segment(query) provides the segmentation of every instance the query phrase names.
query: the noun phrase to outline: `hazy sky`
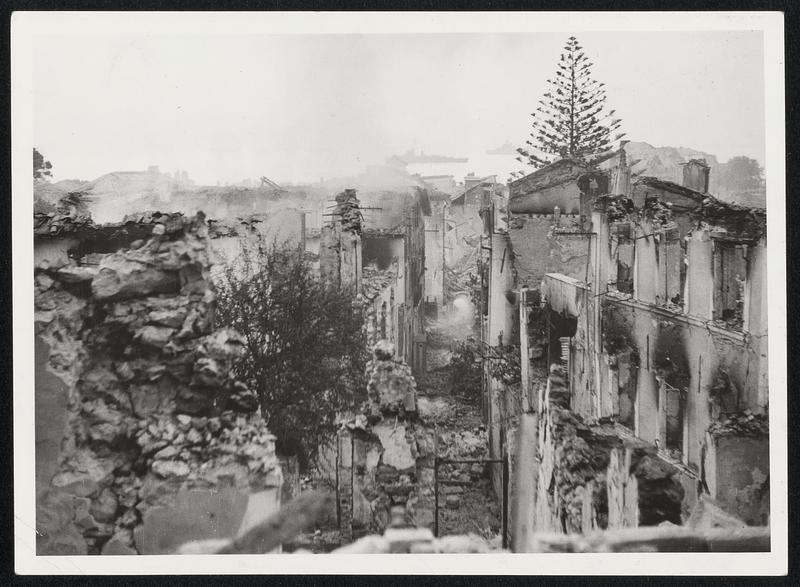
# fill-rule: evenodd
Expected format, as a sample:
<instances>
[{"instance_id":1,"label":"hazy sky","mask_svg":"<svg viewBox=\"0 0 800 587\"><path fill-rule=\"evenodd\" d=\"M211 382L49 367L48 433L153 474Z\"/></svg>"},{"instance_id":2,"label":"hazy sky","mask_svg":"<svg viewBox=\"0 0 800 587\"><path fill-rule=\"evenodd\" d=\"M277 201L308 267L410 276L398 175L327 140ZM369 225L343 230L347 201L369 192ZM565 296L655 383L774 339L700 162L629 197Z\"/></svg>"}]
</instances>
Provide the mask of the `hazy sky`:
<instances>
[{"instance_id":1,"label":"hazy sky","mask_svg":"<svg viewBox=\"0 0 800 587\"><path fill-rule=\"evenodd\" d=\"M154 163L166 170L184 169L199 183L234 181L265 174L279 181L297 181L351 174L410 148L457 156L482 153L509 140L516 146L528 138L530 115L554 70L567 33L522 33L518 34L266 35L49 36L36 46L34 76L35 145L53 162L56 179L91 179L112 170L141 170ZM764 161L764 94L762 34L757 32L576 33L595 65L594 76L607 84L608 106L617 110L629 139L661 146L686 146L716 154L721 161L742 154Z\"/></svg>"}]
</instances>

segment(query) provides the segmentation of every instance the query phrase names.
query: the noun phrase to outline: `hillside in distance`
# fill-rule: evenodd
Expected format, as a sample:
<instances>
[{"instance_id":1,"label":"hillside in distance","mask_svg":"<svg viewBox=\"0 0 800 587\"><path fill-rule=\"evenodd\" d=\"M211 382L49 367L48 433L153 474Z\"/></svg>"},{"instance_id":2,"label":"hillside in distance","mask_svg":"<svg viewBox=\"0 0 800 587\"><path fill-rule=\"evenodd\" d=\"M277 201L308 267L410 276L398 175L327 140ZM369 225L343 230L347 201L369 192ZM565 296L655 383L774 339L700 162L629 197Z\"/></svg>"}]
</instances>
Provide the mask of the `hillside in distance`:
<instances>
[{"instance_id":1,"label":"hillside in distance","mask_svg":"<svg viewBox=\"0 0 800 587\"><path fill-rule=\"evenodd\" d=\"M655 147L643 141L630 141L625 146L629 162L638 161L633 167L633 172L642 176L649 176L682 184L682 165L692 159L704 159L710 168L709 192L721 199L748 206L765 207L766 198L763 182L755 182L751 184L736 181L730 162L721 163L714 154L686 147Z\"/></svg>"}]
</instances>

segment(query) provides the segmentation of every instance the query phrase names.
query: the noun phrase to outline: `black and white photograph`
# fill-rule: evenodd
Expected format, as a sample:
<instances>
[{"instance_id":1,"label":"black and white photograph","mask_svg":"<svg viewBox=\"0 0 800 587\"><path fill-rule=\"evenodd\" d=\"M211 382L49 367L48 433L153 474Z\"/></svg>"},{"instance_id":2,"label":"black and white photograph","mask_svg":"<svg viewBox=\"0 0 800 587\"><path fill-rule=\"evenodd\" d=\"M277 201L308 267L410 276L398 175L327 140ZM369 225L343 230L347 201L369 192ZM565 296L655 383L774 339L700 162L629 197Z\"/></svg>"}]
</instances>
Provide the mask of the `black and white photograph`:
<instances>
[{"instance_id":1,"label":"black and white photograph","mask_svg":"<svg viewBox=\"0 0 800 587\"><path fill-rule=\"evenodd\" d=\"M284 13L16 12L12 18L15 553L19 573L492 573L782 574L787 570L785 190L783 14L777 13ZM336 557L342 555L460 555L441 557Z\"/></svg>"}]
</instances>

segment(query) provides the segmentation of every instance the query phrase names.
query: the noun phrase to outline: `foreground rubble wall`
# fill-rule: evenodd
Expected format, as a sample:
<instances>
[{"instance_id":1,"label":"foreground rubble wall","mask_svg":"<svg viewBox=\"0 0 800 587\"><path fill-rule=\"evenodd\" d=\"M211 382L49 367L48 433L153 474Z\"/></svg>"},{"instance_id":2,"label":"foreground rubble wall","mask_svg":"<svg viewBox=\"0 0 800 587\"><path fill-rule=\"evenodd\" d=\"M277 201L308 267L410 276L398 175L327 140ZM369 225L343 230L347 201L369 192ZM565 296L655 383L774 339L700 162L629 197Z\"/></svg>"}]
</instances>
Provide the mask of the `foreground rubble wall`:
<instances>
[{"instance_id":1,"label":"foreground rubble wall","mask_svg":"<svg viewBox=\"0 0 800 587\"><path fill-rule=\"evenodd\" d=\"M215 299L208 280L210 265L205 221L201 215L191 220L177 215L167 224L153 223L151 237L125 244L118 251L93 256L93 264L80 264L60 257L44 260L35 268L37 554L103 554L168 553L184 542L205 538L225 538L236 534L279 507L281 474L274 450L274 439L256 412L257 400L244 384L230 376L232 365L244 350L243 341L235 330L213 330Z\"/></svg>"}]
</instances>

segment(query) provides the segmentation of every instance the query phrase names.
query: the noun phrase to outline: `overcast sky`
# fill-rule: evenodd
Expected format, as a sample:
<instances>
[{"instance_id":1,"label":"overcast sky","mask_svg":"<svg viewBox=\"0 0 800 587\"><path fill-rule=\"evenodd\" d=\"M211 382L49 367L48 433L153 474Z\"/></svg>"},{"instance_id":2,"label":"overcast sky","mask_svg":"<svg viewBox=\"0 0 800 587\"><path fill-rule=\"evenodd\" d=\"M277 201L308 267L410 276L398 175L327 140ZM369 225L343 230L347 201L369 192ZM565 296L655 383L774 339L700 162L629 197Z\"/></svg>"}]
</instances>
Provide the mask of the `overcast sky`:
<instances>
[{"instance_id":1,"label":"overcast sky","mask_svg":"<svg viewBox=\"0 0 800 587\"><path fill-rule=\"evenodd\" d=\"M153 163L168 171L184 168L196 182L210 184L266 175L280 181L300 181L351 174L410 148L455 156L470 156L511 141L516 147L527 138L531 113L553 72L568 33L522 33L518 34L340 35L193 35L48 37L35 48L35 144L53 164L56 179L91 179L113 170L142 170ZM764 98L762 33L756 32L575 33L594 63L594 76L607 84L608 106L616 109L630 140L642 140L656 146L686 146L716 154L720 161L742 154L764 162Z\"/></svg>"}]
</instances>

